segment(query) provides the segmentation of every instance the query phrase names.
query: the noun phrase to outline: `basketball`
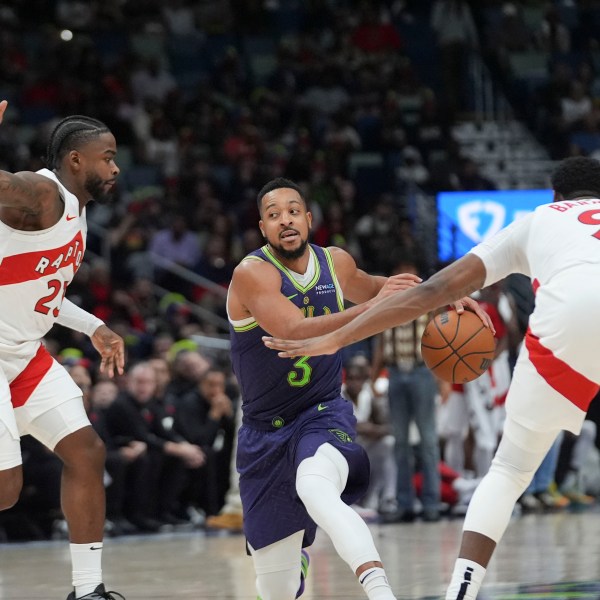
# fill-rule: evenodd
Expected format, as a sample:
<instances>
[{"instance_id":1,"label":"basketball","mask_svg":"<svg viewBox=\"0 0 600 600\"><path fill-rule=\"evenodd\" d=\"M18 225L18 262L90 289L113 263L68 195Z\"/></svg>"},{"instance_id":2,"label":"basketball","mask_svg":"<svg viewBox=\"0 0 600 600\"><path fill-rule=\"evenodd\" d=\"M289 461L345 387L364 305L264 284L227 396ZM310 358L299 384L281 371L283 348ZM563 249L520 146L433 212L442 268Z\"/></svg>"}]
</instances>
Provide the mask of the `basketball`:
<instances>
[{"instance_id":1,"label":"basketball","mask_svg":"<svg viewBox=\"0 0 600 600\"><path fill-rule=\"evenodd\" d=\"M421 351L423 360L426 365L437 377L448 382L460 384L474 380L486 371L493 360L495 348L495 339L491 332L474 313L467 311L460 314L453 310L447 310L438 314L427 324L421 339Z\"/></svg>"}]
</instances>

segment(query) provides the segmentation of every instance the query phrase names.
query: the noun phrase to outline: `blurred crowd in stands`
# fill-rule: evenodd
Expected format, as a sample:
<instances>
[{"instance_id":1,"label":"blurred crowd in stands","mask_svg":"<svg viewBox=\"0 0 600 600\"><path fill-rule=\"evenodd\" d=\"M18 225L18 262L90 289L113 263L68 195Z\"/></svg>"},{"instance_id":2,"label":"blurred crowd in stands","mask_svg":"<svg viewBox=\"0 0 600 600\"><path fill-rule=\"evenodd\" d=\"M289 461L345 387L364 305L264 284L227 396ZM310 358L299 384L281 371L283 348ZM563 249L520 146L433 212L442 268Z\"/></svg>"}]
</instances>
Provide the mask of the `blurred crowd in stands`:
<instances>
[{"instance_id":1,"label":"blurred crowd in stands","mask_svg":"<svg viewBox=\"0 0 600 600\"><path fill-rule=\"evenodd\" d=\"M89 205L88 255L69 291L70 299L101 318L127 340L128 375L112 383L99 374L97 355L86 337L56 327L45 341L52 354L68 366L83 390L92 421L107 444L108 518L114 534L156 530L218 514L226 500L239 399L226 348L225 291L237 261L261 245L255 194L270 179L283 175L301 184L313 214L313 242L346 248L366 271L387 275L407 263L425 277L438 267L435 246L435 195L438 191L495 189L496 183L480 174L481 163L464 156L451 130L459 120L480 118L474 111L468 65L472 53L482 59L518 117L524 119L554 159L578 153L600 154L600 1L592 0L523 1L409 0L350 1L338 0L172 0L167 3L150 0L15 0L0 7L0 96L10 103L0 134L0 168L11 171L42 169L47 135L57 120L68 114L87 114L105 121L117 138L120 173L118 200L110 207ZM364 439L383 440L385 472L362 507L381 512L390 522L414 519L413 498L422 487L446 485L451 505L467 501L478 472L470 452L436 477L426 472L411 492L414 442L433 433L439 447L440 425L407 411L401 419L416 422L418 431L399 430L397 406L386 385L398 386L420 361L418 354L399 364L390 354L373 368L377 355L371 341L346 354L348 397L373 396L361 409ZM23 439L27 483L19 506L0 518L0 528L8 539L59 535L58 462L31 440ZM522 335L530 306L527 285L517 281L503 290L515 306L503 316L516 319ZM479 424L455 432L458 446L476 446ZM382 484L405 462L400 474L405 498ZM454 394L470 393L441 387L430 399L434 408ZM496 444L497 423L483 445L486 457ZM37 511L44 513L27 531L19 520ZM421 514L431 520L439 519L439 507ZM481 393L493 406L491 387ZM520 334L509 346L513 357ZM429 456L437 464L439 448Z\"/></svg>"}]
</instances>

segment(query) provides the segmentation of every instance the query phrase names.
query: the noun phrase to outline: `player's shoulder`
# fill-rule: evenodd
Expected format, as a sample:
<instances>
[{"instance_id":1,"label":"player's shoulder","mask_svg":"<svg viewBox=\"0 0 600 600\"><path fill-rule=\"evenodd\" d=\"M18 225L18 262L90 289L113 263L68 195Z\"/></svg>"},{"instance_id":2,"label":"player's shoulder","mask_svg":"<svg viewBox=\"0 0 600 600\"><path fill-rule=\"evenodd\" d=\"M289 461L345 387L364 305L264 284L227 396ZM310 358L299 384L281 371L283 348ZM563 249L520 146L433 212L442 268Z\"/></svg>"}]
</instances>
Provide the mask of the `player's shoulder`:
<instances>
[{"instance_id":1,"label":"player's shoulder","mask_svg":"<svg viewBox=\"0 0 600 600\"><path fill-rule=\"evenodd\" d=\"M349 253L345 250L339 247L335 246L330 246L321 249L330 254L334 261L352 261L354 260Z\"/></svg>"},{"instance_id":2,"label":"player's shoulder","mask_svg":"<svg viewBox=\"0 0 600 600\"><path fill-rule=\"evenodd\" d=\"M352 271L356 269L356 262L352 256L345 250L339 247L334 246L330 246L322 250L326 251L330 255L337 273L348 270Z\"/></svg>"},{"instance_id":3,"label":"player's shoulder","mask_svg":"<svg viewBox=\"0 0 600 600\"><path fill-rule=\"evenodd\" d=\"M46 189L50 191L58 192L59 187L57 182L42 171L35 172L31 171L20 171L13 174L22 181L29 184L34 185L39 189Z\"/></svg>"},{"instance_id":4,"label":"player's shoulder","mask_svg":"<svg viewBox=\"0 0 600 600\"><path fill-rule=\"evenodd\" d=\"M233 274L233 282L237 281L241 283L247 282L258 281L263 282L268 280L273 277L279 277L276 267L269 261L255 254L249 254L241 260L239 264L235 268Z\"/></svg>"}]
</instances>

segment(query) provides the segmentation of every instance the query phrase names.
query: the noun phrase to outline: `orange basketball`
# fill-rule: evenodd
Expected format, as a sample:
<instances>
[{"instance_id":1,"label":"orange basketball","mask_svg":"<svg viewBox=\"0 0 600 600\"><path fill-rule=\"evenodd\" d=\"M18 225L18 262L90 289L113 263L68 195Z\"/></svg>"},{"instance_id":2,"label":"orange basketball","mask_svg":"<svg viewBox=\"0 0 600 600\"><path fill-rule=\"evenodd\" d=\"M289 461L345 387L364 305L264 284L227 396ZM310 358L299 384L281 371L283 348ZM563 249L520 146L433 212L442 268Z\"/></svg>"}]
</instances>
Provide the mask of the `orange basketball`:
<instances>
[{"instance_id":1,"label":"orange basketball","mask_svg":"<svg viewBox=\"0 0 600 600\"><path fill-rule=\"evenodd\" d=\"M453 310L447 310L435 316L427 325L423 333L421 341L421 351L424 363L437 376L441 379L452 383L464 383L474 380L486 371L490 366L494 356L495 340L491 332L474 313L467 311L460 314Z\"/></svg>"}]
</instances>

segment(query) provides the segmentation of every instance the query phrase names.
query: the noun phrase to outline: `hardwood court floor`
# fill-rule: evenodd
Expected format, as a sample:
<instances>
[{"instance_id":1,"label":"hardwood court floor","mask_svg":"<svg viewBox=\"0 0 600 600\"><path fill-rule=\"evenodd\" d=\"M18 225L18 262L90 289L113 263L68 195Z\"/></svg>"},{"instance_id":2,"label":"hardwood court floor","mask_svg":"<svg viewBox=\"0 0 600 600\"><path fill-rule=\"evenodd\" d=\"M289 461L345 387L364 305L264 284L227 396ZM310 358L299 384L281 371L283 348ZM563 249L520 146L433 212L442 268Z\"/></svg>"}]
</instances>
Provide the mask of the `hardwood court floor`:
<instances>
[{"instance_id":1,"label":"hardwood court floor","mask_svg":"<svg viewBox=\"0 0 600 600\"><path fill-rule=\"evenodd\" d=\"M245 555L243 535L209 535L201 531L196 532L124 537L106 540L104 554L104 570L107 587L119 591L129 600L162 599L198 600L256 600L251 560ZM514 518L489 568L480 600L533 600L600 599L600 508L595 508L584 512L531 515ZM385 564L390 582L399 600L437 599L442 596L451 572L459 541L462 519L431 524L419 522L407 525L372 525L371 529ZM70 567L67 541L0 545L0 600L64 600L70 590ZM347 567L337 556L328 538L320 530L311 551L311 565L304 600L364 600L365 596Z\"/></svg>"}]
</instances>

